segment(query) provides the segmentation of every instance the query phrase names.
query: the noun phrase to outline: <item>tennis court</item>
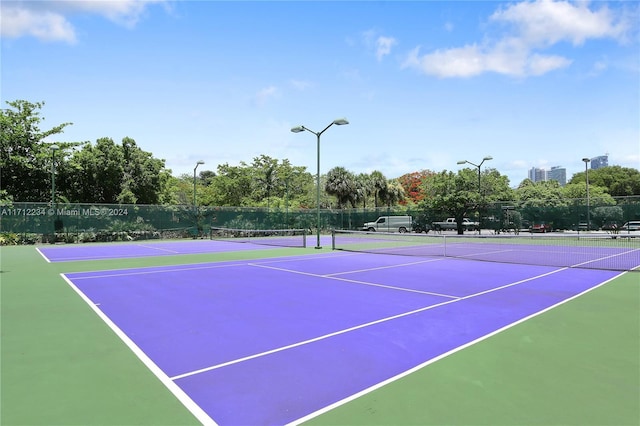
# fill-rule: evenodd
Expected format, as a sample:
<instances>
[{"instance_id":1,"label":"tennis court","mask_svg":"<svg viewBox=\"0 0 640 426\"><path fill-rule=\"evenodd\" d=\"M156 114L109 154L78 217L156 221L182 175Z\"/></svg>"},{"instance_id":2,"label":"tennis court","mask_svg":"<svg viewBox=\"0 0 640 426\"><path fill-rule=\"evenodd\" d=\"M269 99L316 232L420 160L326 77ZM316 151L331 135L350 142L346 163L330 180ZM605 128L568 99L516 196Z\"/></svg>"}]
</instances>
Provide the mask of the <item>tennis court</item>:
<instances>
[{"instance_id":1,"label":"tennis court","mask_svg":"<svg viewBox=\"0 0 640 426\"><path fill-rule=\"evenodd\" d=\"M155 241L133 242L122 244L113 244L91 245L89 250L85 245L72 245L44 246L37 249L44 259L48 262L86 261L125 258L187 255L194 254L217 253L232 251L255 250L281 247L306 247L306 232L302 230L274 230L266 232L258 230L247 231L233 230L236 232L220 232L212 228L210 240L201 240L197 239L185 241ZM228 244L233 242L238 244Z\"/></svg>"},{"instance_id":2,"label":"tennis court","mask_svg":"<svg viewBox=\"0 0 640 426\"><path fill-rule=\"evenodd\" d=\"M256 241L234 239L2 248L2 424L218 424L222 425L297 424L637 424L639 377L638 323L639 273L630 271L640 265L639 239L616 241L562 241L477 239L415 240L415 236L346 234L322 237L323 250L280 247L274 234ZM551 252L552 265L538 264L544 251Z\"/></svg>"},{"instance_id":3,"label":"tennis court","mask_svg":"<svg viewBox=\"0 0 640 426\"><path fill-rule=\"evenodd\" d=\"M640 250L625 246L612 253L608 249L591 249L589 259L581 249L575 265L559 266L512 264L436 256L419 257L339 251L275 258L65 273L64 279L202 423L226 425L297 424L401 378L410 373L604 285L621 273L616 270L579 267L586 262L595 265L611 257L629 269L640 266ZM39 249L50 258L61 248ZM215 241L233 251L241 245ZM94 248L105 254L103 246L84 249L87 257ZM461 256L470 256L468 247ZM486 252L497 252L492 245Z\"/></svg>"}]
</instances>

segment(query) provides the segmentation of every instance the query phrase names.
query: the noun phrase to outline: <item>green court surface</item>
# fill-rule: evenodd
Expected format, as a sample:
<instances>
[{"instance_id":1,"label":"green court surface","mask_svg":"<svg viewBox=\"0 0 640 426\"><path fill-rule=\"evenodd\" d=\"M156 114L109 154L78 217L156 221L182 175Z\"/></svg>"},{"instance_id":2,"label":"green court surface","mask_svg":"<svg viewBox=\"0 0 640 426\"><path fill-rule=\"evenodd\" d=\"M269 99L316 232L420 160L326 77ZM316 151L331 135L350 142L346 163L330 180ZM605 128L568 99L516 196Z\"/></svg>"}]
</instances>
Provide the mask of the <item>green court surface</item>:
<instances>
[{"instance_id":1,"label":"green court surface","mask_svg":"<svg viewBox=\"0 0 640 426\"><path fill-rule=\"evenodd\" d=\"M488 338L309 420L310 425L636 425L640 423L640 273L625 274L573 300ZM0 425L198 425L197 420L65 282L59 273L256 258L265 256L265 251L254 251L82 262L46 263L33 246L0 247L1 368ZM269 249L270 256L327 252L311 249Z\"/></svg>"}]
</instances>

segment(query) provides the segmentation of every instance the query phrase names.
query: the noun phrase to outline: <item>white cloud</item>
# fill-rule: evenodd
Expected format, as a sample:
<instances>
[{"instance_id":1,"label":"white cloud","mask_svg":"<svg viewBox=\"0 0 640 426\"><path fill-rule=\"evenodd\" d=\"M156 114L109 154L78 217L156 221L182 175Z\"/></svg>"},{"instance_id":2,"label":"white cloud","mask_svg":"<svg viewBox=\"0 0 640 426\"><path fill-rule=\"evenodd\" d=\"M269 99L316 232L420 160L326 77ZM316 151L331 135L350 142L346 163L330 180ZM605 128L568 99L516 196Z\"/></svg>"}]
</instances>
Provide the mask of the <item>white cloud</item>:
<instances>
[{"instance_id":1,"label":"white cloud","mask_svg":"<svg viewBox=\"0 0 640 426\"><path fill-rule=\"evenodd\" d=\"M31 36L43 41L63 41L69 43L76 43L76 34L71 24L61 14L48 11L35 11L19 7L21 4L4 3L0 3L0 9L2 24L0 29L0 33L3 37L14 38L18 38L24 36Z\"/></svg>"},{"instance_id":2,"label":"white cloud","mask_svg":"<svg viewBox=\"0 0 640 426\"><path fill-rule=\"evenodd\" d=\"M612 38L622 42L630 28L628 17L621 14L617 16L605 6L595 10L590 10L588 2L571 3L564 1L538 0L511 4L501 8L490 17L490 21L497 23L505 23L510 25L511 33L494 40L488 38L480 44L474 43L459 47L438 50L421 55L419 46L408 53L403 64L403 68L413 68L425 74L445 78L455 77L466 78L490 72L516 77L539 76L555 70L570 66L573 60L559 55L544 54L543 51L562 41L570 42L574 45L581 45L588 39Z\"/></svg>"},{"instance_id":3,"label":"white cloud","mask_svg":"<svg viewBox=\"0 0 640 426\"><path fill-rule=\"evenodd\" d=\"M13 2L4 1L0 3L0 12L2 23L0 27L0 33L3 37L14 38L29 36L45 41L73 43L77 41L75 29L69 19L70 14L86 13L102 16L111 21L130 28L135 26L150 4L162 3L166 5L167 0L122 0L100 1L51 1Z\"/></svg>"},{"instance_id":4,"label":"white cloud","mask_svg":"<svg viewBox=\"0 0 640 426\"><path fill-rule=\"evenodd\" d=\"M570 65L572 61L563 57L555 55L547 55L533 54L528 59L525 75L538 76L557 69L564 68Z\"/></svg>"},{"instance_id":5,"label":"white cloud","mask_svg":"<svg viewBox=\"0 0 640 426\"><path fill-rule=\"evenodd\" d=\"M628 22L622 17L616 17L605 5L594 11L590 10L588 2L582 2L570 3L566 1L539 0L534 2L523 2L510 5L494 13L490 18L491 20L513 24L522 38L532 44L542 46L551 45L563 40L569 41L575 45L583 44L589 38L609 38L620 39L628 29Z\"/></svg>"},{"instance_id":6,"label":"white cloud","mask_svg":"<svg viewBox=\"0 0 640 426\"><path fill-rule=\"evenodd\" d=\"M607 70L609 67L608 61L605 57L604 59L597 61L593 64L592 69L589 75L594 76L599 75L603 72Z\"/></svg>"},{"instance_id":7,"label":"white cloud","mask_svg":"<svg viewBox=\"0 0 640 426\"><path fill-rule=\"evenodd\" d=\"M450 32L452 32L454 29L454 24L451 22L446 22L444 25L444 27L445 31Z\"/></svg>"},{"instance_id":8,"label":"white cloud","mask_svg":"<svg viewBox=\"0 0 640 426\"><path fill-rule=\"evenodd\" d=\"M303 91L310 87L312 87L312 83L307 81L299 80L291 80L290 82L291 84L296 90Z\"/></svg>"},{"instance_id":9,"label":"white cloud","mask_svg":"<svg viewBox=\"0 0 640 426\"><path fill-rule=\"evenodd\" d=\"M115 23L129 27L135 26L145 12L148 6L152 4L167 4L167 0L107 0L97 1L93 0L85 1L68 0L60 3L65 3L70 10L77 10L82 12L86 12L103 16Z\"/></svg>"},{"instance_id":10,"label":"white cloud","mask_svg":"<svg viewBox=\"0 0 640 426\"><path fill-rule=\"evenodd\" d=\"M395 39L390 37L379 36L376 41L376 57L380 62L383 57L387 55L391 52L391 48L397 43Z\"/></svg>"},{"instance_id":11,"label":"white cloud","mask_svg":"<svg viewBox=\"0 0 640 426\"><path fill-rule=\"evenodd\" d=\"M255 95L255 101L257 105L262 106L271 99L276 98L280 96L280 92L278 88L274 86L269 86L262 89Z\"/></svg>"},{"instance_id":12,"label":"white cloud","mask_svg":"<svg viewBox=\"0 0 640 426\"><path fill-rule=\"evenodd\" d=\"M383 57L391 53L392 47L397 44L397 40L392 37L377 35L377 32L374 30L368 30L362 33L362 38L363 42L367 49L373 50L378 61L382 61Z\"/></svg>"},{"instance_id":13,"label":"white cloud","mask_svg":"<svg viewBox=\"0 0 640 426\"><path fill-rule=\"evenodd\" d=\"M570 65L571 61L560 56L552 55L530 54L526 49L508 48L504 46L488 46L469 45L461 48L438 50L432 53L420 56L419 47L410 52L402 67L416 68L425 74L432 75L442 78L456 77L465 78L476 76L486 72L495 72L500 74L518 77L530 75L541 75L552 70L562 68Z\"/></svg>"}]
</instances>

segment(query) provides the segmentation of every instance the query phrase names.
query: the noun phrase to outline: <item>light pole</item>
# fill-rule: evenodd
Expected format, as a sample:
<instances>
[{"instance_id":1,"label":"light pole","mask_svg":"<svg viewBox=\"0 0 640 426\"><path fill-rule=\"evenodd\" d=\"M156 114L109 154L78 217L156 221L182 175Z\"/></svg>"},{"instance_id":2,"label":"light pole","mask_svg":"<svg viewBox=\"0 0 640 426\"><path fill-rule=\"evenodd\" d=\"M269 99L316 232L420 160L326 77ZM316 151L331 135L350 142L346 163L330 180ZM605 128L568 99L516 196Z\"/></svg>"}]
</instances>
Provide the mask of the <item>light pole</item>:
<instances>
[{"instance_id":1,"label":"light pole","mask_svg":"<svg viewBox=\"0 0 640 426\"><path fill-rule=\"evenodd\" d=\"M56 234L58 226L57 208L55 200L55 169L56 171L55 162L55 152L59 149L58 145L54 144L50 146L52 156L51 173L51 208L53 211L52 218L54 218L53 229L53 235L52 242L55 243L56 239Z\"/></svg>"},{"instance_id":2,"label":"light pole","mask_svg":"<svg viewBox=\"0 0 640 426\"><path fill-rule=\"evenodd\" d=\"M590 159L585 157L581 160L585 163L585 171L586 187L587 209L587 223L586 228L588 232L590 229L590 206L589 187L588 168L588 164L590 161Z\"/></svg>"},{"instance_id":3,"label":"light pole","mask_svg":"<svg viewBox=\"0 0 640 426\"><path fill-rule=\"evenodd\" d=\"M475 164L467 160L462 160L457 162L459 165L468 163L469 164L476 167L478 171L478 193L480 197L482 197L481 188L481 168L482 164L486 161L492 160L494 158L491 156L485 156L479 164ZM480 208L478 208L478 234L482 233L481 232L481 217Z\"/></svg>"},{"instance_id":4,"label":"light pole","mask_svg":"<svg viewBox=\"0 0 640 426\"><path fill-rule=\"evenodd\" d=\"M60 148L55 144L54 144L49 147L52 153L51 177L51 182L52 186L51 193L51 206L54 210L55 212L55 169L56 171L55 164L55 152Z\"/></svg>"},{"instance_id":5,"label":"light pole","mask_svg":"<svg viewBox=\"0 0 640 426\"><path fill-rule=\"evenodd\" d=\"M195 237L196 239L200 232L199 227L199 221L197 208L196 201L196 171L199 165L204 164L205 164L203 160L198 160L194 168L193 183L193 201L195 220L196 227L195 231L196 233L194 239Z\"/></svg>"},{"instance_id":6,"label":"light pole","mask_svg":"<svg viewBox=\"0 0 640 426\"><path fill-rule=\"evenodd\" d=\"M309 129L304 126L297 126L292 128L291 131L295 133L299 133L305 131L311 132L316 135L317 139L317 164L316 187L317 191L316 195L317 211L317 240L316 249L321 249L320 240L320 137L327 129L333 125L346 125L350 123L344 118L340 118L335 120L326 127L320 132L315 132Z\"/></svg>"},{"instance_id":7,"label":"light pole","mask_svg":"<svg viewBox=\"0 0 640 426\"><path fill-rule=\"evenodd\" d=\"M205 164L205 162L201 160L198 160L194 168L193 183L193 201L194 209L196 206L196 171L199 165Z\"/></svg>"}]
</instances>

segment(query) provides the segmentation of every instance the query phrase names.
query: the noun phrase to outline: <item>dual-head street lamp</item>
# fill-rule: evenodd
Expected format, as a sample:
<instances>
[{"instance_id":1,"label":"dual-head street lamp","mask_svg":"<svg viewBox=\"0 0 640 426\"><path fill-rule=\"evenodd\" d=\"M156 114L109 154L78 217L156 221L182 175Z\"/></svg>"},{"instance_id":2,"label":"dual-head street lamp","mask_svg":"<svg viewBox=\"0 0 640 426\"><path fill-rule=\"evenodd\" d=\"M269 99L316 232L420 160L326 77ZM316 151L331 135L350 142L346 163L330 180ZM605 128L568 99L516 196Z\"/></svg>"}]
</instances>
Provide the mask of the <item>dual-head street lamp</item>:
<instances>
[{"instance_id":1,"label":"dual-head street lamp","mask_svg":"<svg viewBox=\"0 0 640 426\"><path fill-rule=\"evenodd\" d=\"M591 160L590 159L585 157L581 160L585 163L585 171L586 187L587 209L587 219L586 230L589 231L590 229L590 206L589 187L588 168L588 164Z\"/></svg>"},{"instance_id":2,"label":"dual-head street lamp","mask_svg":"<svg viewBox=\"0 0 640 426\"><path fill-rule=\"evenodd\" d=\"M299 133L305 131L315 134L317 138L317 165L316 186L317 192L316 196L317 210L317 240L316 249L321 249L320 240L320 223L321 225L320 216L320 137L327 129L333 125L345 125L350 123L344 118L340 118L335 120L326 127L320 132L316 132L309 129L304 126L297 126L292 128L291 131L295 133Z\"/></svg>"},{"instance_id":3,"label":"dual-head street lamp","mask_svg":"<svg viewBox=\"0 0 640 426\"><path fill-rule=\"evenodd\" d=\"M482 164L486 161L492 160L494 158L491 156L485 156L479 164L476 164L471 162L467 160L461 160L456 163L460 165L465 164L469 164L477 168L478 174L478 193L480 197L482 195L481 190L481 168ZM480 224L481 220L480 216L480 211L478 211L479 216L478 218L479 222L478 231L479 235L481 232L481 228Z\"/></svg>"}]
</instances>

